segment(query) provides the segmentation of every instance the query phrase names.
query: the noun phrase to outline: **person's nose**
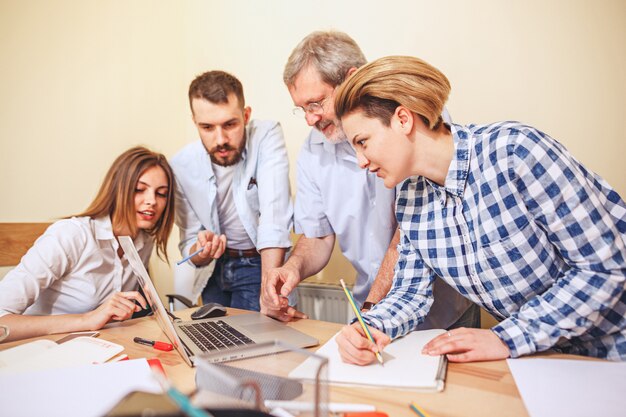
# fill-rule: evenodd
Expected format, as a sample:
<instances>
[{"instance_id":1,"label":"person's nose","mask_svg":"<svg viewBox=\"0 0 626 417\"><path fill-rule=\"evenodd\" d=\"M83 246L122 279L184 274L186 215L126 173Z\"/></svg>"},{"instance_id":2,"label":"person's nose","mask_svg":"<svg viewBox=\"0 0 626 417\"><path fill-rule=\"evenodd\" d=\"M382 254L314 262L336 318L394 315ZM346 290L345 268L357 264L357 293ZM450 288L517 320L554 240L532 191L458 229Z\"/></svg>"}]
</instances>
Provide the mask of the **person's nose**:
<instances>
[{"instance_id":1,"label":"person's nose","mask_svg":"<svg viewBox=\"0 0 626 417\"><path fill-rule=\"evenodd\" d=\"M357 156L358 166L359 164L360 168L365 169L369 167L370 163L370 161L364 156L362 152L358 151L357 152Z\"/></svg>"},{"instance_id":2,"label":"person's nose","mask_svg":"<svg viewBox=\"0 0 626 417\"><path fill-rule=\"evenodd\" d=\"M307 121L308 126L314 126L317 122L321 120L322 116L321 114L318 114L310 112L306 112L305 117L306 123Z\"/></svg>"},{"instance_id":3,"label":"person's nose","mask_svg":"<svg viewBox=\"0 0 626 417\"><path fill-rule=\"evenodd\" d=\"M220 146L222 146L228 142L228 138L223 129L219 128L216 131L216 144Z\"/></svg>"},{"instance_id":4,"label":"person's nose","mask_svg":"<svg viewBox=\"0 0 626 417\"><path fill-rule=\"evenodd\" d=\"M144 203L149 206L154 206L156 202L156 198L155 193L151 191L147 191L144 195Z\"/></svg>"}]
</instances>

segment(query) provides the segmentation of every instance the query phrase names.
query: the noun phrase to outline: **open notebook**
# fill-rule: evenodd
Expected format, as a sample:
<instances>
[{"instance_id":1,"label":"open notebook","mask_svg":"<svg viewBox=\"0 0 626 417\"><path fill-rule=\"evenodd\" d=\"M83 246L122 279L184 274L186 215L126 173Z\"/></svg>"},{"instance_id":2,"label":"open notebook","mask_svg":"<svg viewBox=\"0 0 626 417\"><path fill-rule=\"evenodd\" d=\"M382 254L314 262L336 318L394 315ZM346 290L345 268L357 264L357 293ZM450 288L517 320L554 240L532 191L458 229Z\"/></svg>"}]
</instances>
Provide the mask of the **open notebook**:
<instances>
[{"instance_id":1,"label":"open notebook","mask_svg":"<svg viewBox=\"0 0 626 417\"><path fill-rule=\"evenodd\" d=\"M90 337L77 337L67 342L59 344L51 340L41 339L26 343L0 352L0 375L8 373L28 371L98 363L103 363L112 358L124 350L123 346L101 339Z\"/></svg>"},{"instance_id":2,"label":"open notebook","mask_svg":"<svg viewBox=\"0 0 626 417\"><path fill-rule=\"evenodd\" d=\"M405 389L425 391L443 391L447 362L444 356L427 356L421 354L422 347L436 336L445 332L445 330L435 329L433 330L415 331L402 338L397 339L387 346L383 352L384 365L375 362L367 366L361 366L344 363L340 357L335 339L336 335L317 351L316 354L327 357L329 361L327 374L329 383L345 385L366 385L391 387L397 389ZM291 378L313 380L319 364L308 359L288 375Z\"/></svg>"}]
</instances>

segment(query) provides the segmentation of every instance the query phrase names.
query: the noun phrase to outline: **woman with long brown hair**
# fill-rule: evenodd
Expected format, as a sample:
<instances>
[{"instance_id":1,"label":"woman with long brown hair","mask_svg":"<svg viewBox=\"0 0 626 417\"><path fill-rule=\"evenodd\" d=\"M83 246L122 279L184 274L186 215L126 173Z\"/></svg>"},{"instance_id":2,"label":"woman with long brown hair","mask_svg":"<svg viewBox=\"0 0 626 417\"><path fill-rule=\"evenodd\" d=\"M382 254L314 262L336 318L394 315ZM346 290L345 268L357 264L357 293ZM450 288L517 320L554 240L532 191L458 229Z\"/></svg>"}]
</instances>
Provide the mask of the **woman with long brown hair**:
<instances>
[{"instance_id":1,"label":"woman with long brown hair","mask_svg":"<svg viewBox=\"0 0 626 417\"><path fill-rule=\"evenodd\" d=\"M39 238L17 266L0 283L0 324L10 326L10 335L6 340L14 340L48 334L99 329L109 322L125 320L148 306L137 288L137 280L117 240L117 236L131 236L146 267L155 244L159 256L167 260L166 246L174 221L174 177L166 158L143 147L134 147L121 154L111 166L94 200L83 213L56 222Z\"/></svg>"}]
</instances>

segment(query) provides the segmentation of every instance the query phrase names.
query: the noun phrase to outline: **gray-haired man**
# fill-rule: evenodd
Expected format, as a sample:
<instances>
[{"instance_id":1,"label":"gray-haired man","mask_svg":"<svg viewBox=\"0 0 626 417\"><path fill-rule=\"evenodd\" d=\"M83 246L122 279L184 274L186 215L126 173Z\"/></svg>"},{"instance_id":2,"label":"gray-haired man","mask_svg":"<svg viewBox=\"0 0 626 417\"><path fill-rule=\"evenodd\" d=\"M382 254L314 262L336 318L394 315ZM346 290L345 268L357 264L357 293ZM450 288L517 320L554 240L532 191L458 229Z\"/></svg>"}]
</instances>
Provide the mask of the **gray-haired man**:
<instances>
[{"instance_id":1,"label":"gray-haired man","mask_svg":"<svg viewBox=\"0 0 626 417\"><path fill-rule=\"evenodd\" d=\"M294 215L295 232L304 234L298 241L289 259L282 267L269 270L264 274L261 292L261 311L270 316L287 321L304 315L288 305L286 297L301 280L317 273L328 263L336 237L344 255L356 269L357 277L353 292L356 299L365 310L382 299L389 291L398 254L396 248L399 238L395 216L395 190L388 190L375 175L359 168L354 150L348 142L335 116L333 105L335 89L359 67L366 63L365 57L353 39L341 32L314 32L303 39L293 51L285 67L283 78L295 105L294 113L302 113L308 125L314 127L305 142L297 161L297 190ZM437 279L434 289L434 303L426 319L418 328L478 327L480 323L479 309L442 281Z\"/></svg>"}]
</instances>

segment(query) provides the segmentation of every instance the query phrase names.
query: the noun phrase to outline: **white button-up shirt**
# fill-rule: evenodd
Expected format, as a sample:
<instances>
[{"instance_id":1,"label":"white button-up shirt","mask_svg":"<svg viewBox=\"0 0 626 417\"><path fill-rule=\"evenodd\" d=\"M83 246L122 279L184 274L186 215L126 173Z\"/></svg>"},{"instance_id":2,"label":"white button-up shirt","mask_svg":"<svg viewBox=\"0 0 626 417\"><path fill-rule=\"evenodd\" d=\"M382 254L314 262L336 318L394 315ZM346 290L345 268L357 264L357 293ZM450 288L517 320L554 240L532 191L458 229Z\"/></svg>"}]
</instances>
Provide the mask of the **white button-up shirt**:
<instances>
[{"instance_id":1,"label":"white button-up shirt","mask_svg":"<svg viewBox=\"0 0 626 417\"><path fill-rule=\"evenodd\" d=\"M287 248L291 246L290 231L292 224L293 208L290 198L290 191L288 173L289 165L287 152L281 127L278 122L251 120L246 127L246 142L241 161L237 164L231 189L238 215L245 229L257 250L272 247ZM200 139L186 146L172 158L171 163L177 180L176 221L180 231L180 250L183 256L187 256L192 245L196 242L198 231L207 230L221 234L217 205L217 190L216 177L208 154ZM197 271L193 292L202 291L210 275Z\"/></svg>"},{"instance_id":2,"label":"white button-up shirt","mask_svg":"<svg viewBox=\"0 0 626 417\"><path fill-rule=\"evenodd\" d=\"M94 310L113 294L120 291L131 291L137 289L137 279L125 258L120 259L117 252L119 245L113 234L110 217L94 218L80 217L58 221L49 227L22 259L19 265L8 273L0 283L0 315L13 314L47 315L54 314L80 314ZM144 232L140 231L134 243L143 262L147 267L153 246L153 239Z\"/></svg>"}]
</instances>

